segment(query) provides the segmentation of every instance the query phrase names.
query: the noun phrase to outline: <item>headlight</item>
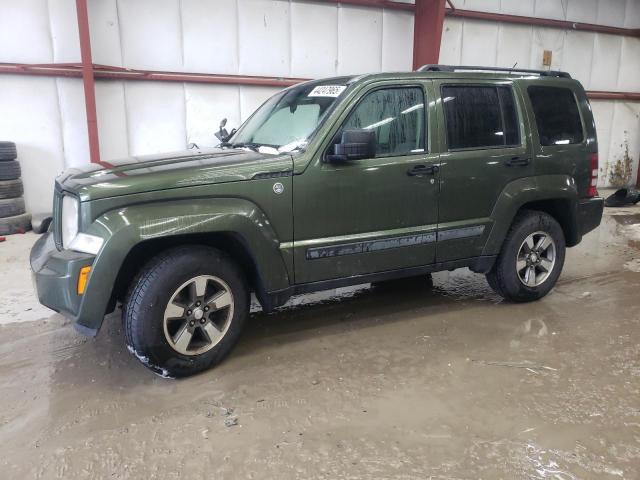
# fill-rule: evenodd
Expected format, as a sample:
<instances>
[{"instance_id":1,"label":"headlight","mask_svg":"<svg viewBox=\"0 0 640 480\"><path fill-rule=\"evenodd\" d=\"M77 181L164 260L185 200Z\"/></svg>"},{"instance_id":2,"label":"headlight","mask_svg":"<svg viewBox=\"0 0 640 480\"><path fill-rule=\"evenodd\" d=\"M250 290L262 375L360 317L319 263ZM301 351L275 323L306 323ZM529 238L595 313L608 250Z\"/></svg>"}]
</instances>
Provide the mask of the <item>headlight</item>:
<instances>
[{"instance_id":1,"label":"headlight","mask_svg":"<svg viewBox=\"0 0 640 480\"><path fill-rule=\"evenodd\" d=\"M62 202L62 215L61 222L62 244L63 248L67 249L78 233L79 209L79 201L70 195L64 195Z\"/></svg>"},{"instance_id":2,"label":"headlight","mask_svg":"<svg viewBox=\"0 0 640 480\"><path fill-rule=\"evenodd\" d=\"M63 248L96 255L99 251L104 241L102 238L96 236L78 232L79 214L79 204L78 200L71 196L65 195L62 201L62 215L61 222L62 244Z\"/></svg>"}]
</instances>

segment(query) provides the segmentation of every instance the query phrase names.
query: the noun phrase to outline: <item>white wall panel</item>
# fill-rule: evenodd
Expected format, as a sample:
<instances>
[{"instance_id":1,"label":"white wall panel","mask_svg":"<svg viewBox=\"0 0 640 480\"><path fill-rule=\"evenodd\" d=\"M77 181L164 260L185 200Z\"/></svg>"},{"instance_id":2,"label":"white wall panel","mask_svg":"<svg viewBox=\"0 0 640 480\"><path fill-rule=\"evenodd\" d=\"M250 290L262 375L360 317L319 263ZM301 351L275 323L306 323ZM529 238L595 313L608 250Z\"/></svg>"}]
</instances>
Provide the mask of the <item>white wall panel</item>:
<instances>
[{"instance_id":1,"label":"white wall panel","mask_svg":"<svg viewBox=\"0 0 640 480\"><path fill-rule=\"evenodd\" d=\"M289 2L282 0L239 0L239 16L241 20L239 26L239 73L250 75L272 75L277 73L281 76L290 76L290 15Z\"/></svg>"},{"instance_id":2,"label":"white wall panel","mask_svg":"<svg viewBox=\"0 0 640 480\"><path fill-rule=\"evenodd\" d=\"M564 1L556 0L536 0L534 8L534 16L537 17L554 19L561 20L565 20L567 16L566 6Z\"/></svg>"},{"instance_id":3,"label":"white wall panel","mask_svg":"<svg viewBox=\"0 0 640 480\"><path fill-rule=\"evenodd\" d=\"M73 62L79 62L81 58L79 44L78 24L75 6L75 2L68 0L49 0L49 9L51 38L53 45L53 61L58 63Z\"/></svg>"},{"instance_id":4,"label":"white wall panel","mask_svg":"<svg viewBox=\"0 0 640 480\"><path fill-rule=\"evenodd\" d=\"M94 63L108 65L119 66L123 66L117 4L116 0L88 0L88 10L90 34L93 59Z\"/></svg>"},{"instance_id":5,"label":"white wall panel","mask_svg":"<svg viewBox=\"0 0 640 480\"><path fill-rule=\"evenodd\" d=\"M458 0L454 1L454 5L459 8L470 10L482 11L498 13L501 11L501 4L501 0L464 0L462 1Z\"/></svg>"},{"instance_id":6,"label":"white wall panel","mask_svg":"<svg viewBox=\"0 0 640 480\"><path fill-rule=\"evenodd\" d=\"M337 74L357 74L381 70L382 60L381 56L382 44L382 10L362 7L343 6L339 8L338 61Z\"/></svg>"},{"instance_id":7,"label":"white wall panel","mask_svg":"<svg viewBox=\"0 0 640 480\"><path fill-rule=\"evenodd\" d=\"M412 69L413 57L413 38L414 32L413 23L413 16L411 13L388 10L383 10L383 17L382 40L382 64L381 69L385 71L405 71Z\"/></svg>"},{"instance_id":8,"label":"white wall panel","mask_svg":"<svg viewBox=\"0 0 640 480\"><path fill-rule=\"evenodd\" d=\"M86 110L82 80L78 79L64 78L56 79L59 102L59 110L62 132L65 167L77 167L86 164L89 160L89 153L88 138L86 116Z\"/></svg>"},{"instance_id":9,"label":"white wall panel","mask_svg":"<svg viewBox=\"0 0 640 480\"><path fill-rule=\"evenodd\" d=\"M511 67L516 65L522 68L528 67L531 59L532 41L533 30L532 27L524 27L514 25L502 24L499 30L497 57L496 65L504 67Z\"/></svg>"},{"instance_id":10,"label":"white wall panel","mask_svg":"<svg viewBox=\"0 0 640 480\"><path fill-rule=\"evenodd\" d=\"M597 22L598 10L598 0L568 0L567 19L578 22L595 24Z\"/></svg>"},{"instance_id":11,"label":"white wall panel","mask_svg":"<svg viewBox=\"0 0 640 480\"><path fill-rule=\"evenodd\" d=\"M633 163L633 173L637 172L638 162L640 155L640 103L636 102L617 102L614 104L610 146L605 165L607 165L610 170L615 161L622 160L627 143L629 148L629 155ZM604 180L608 183L608 172ZM632 180L635 181L636 176L632 174Z\"/></svg>"},{"instance_id":12,"label":"white wall panel","mask_svg":"<svg viewBox=\"0 0 640 480\"><path fill-rule=\"evenodd\" d=\"M591 78L588 88L592 90L614 90L617 88L618 72L620 65L620 61L622 41L622 37L618 36L602 34L595 35L594 50L592 65Z\"/></svg>"},{"instance_id":13,"label":"white wall panel","mask_svg":"<svg viewBox=\"0 0 640 480\"><path fill-rule=\"evenodd\" d=\"M292 2L291 7L291 75L295 77L302 77L315 78L335 74L337 66L338 38L338 8L317 3Z\"/></svg>"},{"instance_id":14,"label":"white wall panel","mask_svg":"<svg viewBox=\"0 0 640 480\"><path fill-rule=\"evenodd\" d=\"M124 82L118 81L96 81L96 101L99 135L99 139L101 158L104 160L123 158L130 155L128 129L128 122L126 108Z\"/></svg>"},{"instance_id":15,"label":"white wall panel","mask_svg":"<svg viewBox=\"0 0 640 480\"><path fill-rule=\"evenodd\" d=\"M178 71L182 69L182 38L180 0L118 0L117 5L124 66L131 68L155 70Z\"/></svg>"},{"instance_id":16,"label":"white wall panel","mask_svg":"<svg viewBox=\"0 0 640 480\"><path fill-rule=\"evenodd\" d=\"M502 1L501 6L500 13L515 15L526 16L533 16L536 2L536 0L517 0L515 1Z\"/></svg>"},{"instance_id":17,"label":"white wall panel","mask_svg":"<svg viewBox=\"0 0 640 480\"><path fill-rule=\"evenodd\" d=\"M499 24L494 23L470 20L464 22L462 37L462 46L461 61L463 65L495 65L497 56L497 45Z\"/></svg>"},{"instance_id":18,"label":"white wall panel","mask_svg":"<svg viewBox=\"0 0 640 480\"><path fill-rule=\"evenodd\" d=\"M622 44L620 67L618 75L618 83L617 87L622 91L636 92L640 92L640 38L623 37Z\"/></svg>"},{"instance_id":19,"label":"white wall panel","mask_svg":"<svg viewBox=\"0 0 640 480\"><path fill-rule=\"evenodd\" d=\"M53 58L48 6L47 0L0 0L0 62L33 63L50 63Z\"/></svg>"},{"instance_id":20,"label":"white wall panel","mask_svg":"<svg viewBox=\"0 0 640 480\"><path fill-rule=\"evenodd\" d=\"M168 152L184 149L186 145L185 105L184 86L180 83L142 82L126 82L125 87L125 92L130 153L134 155L141 155L160 152Z\"/></svg>"},{"instance_id":21,"label":"white wall panel","mask_svg":"<svg viewBox=\"0 0 640 480\"><path fill-rule=\"evenodd\" d=\"M18 147L18 159L22 168L22 174L25 190L25 200L28 211L35 213L50 211L54 185L53 180L64 168L63 139L60 122L60 115L56 83L56 79L52 78L11 75L0 75L0 103L2 110L0 117L0 130L3 140L10 140L16 142Z\"/></svg>"},{"instance_id":22,"label":"white wall panel","mask_svg":"<svg viewBox=\"0 0 640 480\"><path fill-rule=\"evenodd\" d=\"M552 58L551 69L560 69L563 60L564 46L564 39L566 34L563 30L548 28L534 27L533 30L531 52L531 58L529 64L531 68L538 69L544 68L542 61L544 50L552 50Z\"/></svg>"},{"instance_id":23,"label":"white wall panel","mask_svg":"<svg viewBox=\"0 0 640 480\"><path fill-rule=\"evenodd\" d=\"M571 31L566 33L564 47L562 62L560 69L569 72L572 76L580 81L587 89L591 82L591 71L592 71L595 35L588 32Z\"/></svg>"},{"instance_id":24,"label":"white wall panel","mask_svg":"<svg viewBox=\"0 0 640 480\"><path fill-rule=\"evenodd\" d=\"M599 173L598 184L603 187L607 182L607 177L609 153L611 149L611 136L614 108L614 102L597 100L590 102L592 107L596 128L598 142L599 164Z\"/></svg>"},{"instance_id":25,"label":"white wall panel","mask_svg":"<svg viewBox=\"0 0 640 480\"><path fill-rule=\"evenodd\" d=\"M462 34L464 22L463 20L455 18L446 18L444 23L439 62L443 64L457 65L461 65L462 41Z\"/></svg>"},{"instance_id":26,"label":"white wall panel","mask_svg":"<svg viewBox=\"0 0 640 480\"><path fill-rule=\"evenodd\" d=\"M231 129L240 125L240 86L220 85L185 84L186 116L187 143L196 143L199 147L214 146L219 143L215 135L222 119L227 117L227 130L231 132Z\"/></svg>"},{"instance_id":27,"label":"white wall panel","mask_svg":"<svg viewBox=\"0 0 640 480\"><path fill-rule=\"evenodd\" d=\"M196 72L234 74L238 72L238 35L237 28L238 12L236 0L218 0L214 2L206 0L182 0L182 22L184 50L184 70Z\"/></svg>"},{"instance_id":28,"label":"white wall panel","mask_svg":"<svg viewBox=\"0 0 640 480\"><path fill-rule=\"evenodd\" d=\"M618 27L623 27L625 22L626 0L599 0L598 4L596 24L606 25Z\"/></svg>"},{"instance_id":29,"label":"white wall panel","mask_svg":"<svg viewBox=\"0 0 640 480\"><path fill-rule=\"evenodd\" d=\"M629 28L640 28L640 1L636 0L627 0L625 14L625 22L624 27Z\"/></svg>"}]
</instances>

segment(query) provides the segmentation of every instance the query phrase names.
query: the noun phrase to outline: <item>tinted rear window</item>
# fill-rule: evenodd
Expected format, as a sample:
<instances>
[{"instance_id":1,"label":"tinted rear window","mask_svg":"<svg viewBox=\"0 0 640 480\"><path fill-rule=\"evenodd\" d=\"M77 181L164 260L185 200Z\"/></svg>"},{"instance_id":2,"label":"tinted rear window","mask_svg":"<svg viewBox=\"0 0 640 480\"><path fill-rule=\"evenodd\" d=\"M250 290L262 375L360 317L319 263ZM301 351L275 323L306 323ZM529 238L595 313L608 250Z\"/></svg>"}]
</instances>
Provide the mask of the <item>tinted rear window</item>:
<instances>
[{"instance_id":1,"label":"tinted rear window","mask_svg":"<svg viewBox=\"0 0 640 480\"><path fill-rule=\"evenodd\" d=\"M516 110L512 92L509 87L484 86L444 86L442 92L446 122L448 146L450 149L481 148L519 145L520 141Z\"/></svg>"},{"instance_id":2,"label":"tinted rear window","mask_svg":"<svg viewBox=\"0 0 640 480\"><path fill-rule=\"evenodd\" d=\"M572 144L577 144L583 142L583 132L578 107L573 93L570 89L554 87L530 86L528 91L536 121L540 142L542 146Z\"/></svg>"}]
</instances>

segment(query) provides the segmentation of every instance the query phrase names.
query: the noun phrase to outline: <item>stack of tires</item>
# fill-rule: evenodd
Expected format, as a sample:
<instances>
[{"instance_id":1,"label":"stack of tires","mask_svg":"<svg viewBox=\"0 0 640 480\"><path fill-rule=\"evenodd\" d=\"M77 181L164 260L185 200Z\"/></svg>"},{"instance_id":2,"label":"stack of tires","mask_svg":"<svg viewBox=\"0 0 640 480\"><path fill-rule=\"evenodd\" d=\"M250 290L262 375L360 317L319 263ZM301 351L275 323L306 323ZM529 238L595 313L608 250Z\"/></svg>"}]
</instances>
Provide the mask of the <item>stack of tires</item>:
<instances>
[{"instance_id":1,"label":"stack of tires","mask_svg":"<svg viewBox=\"0 0 640 480\"><path fill-rule=\"evenodd\" d=\"M24 232L31 229L31 215L25 212L25 205L23 197L23 188L20 165L17 160L17 152L15 142L0 141L0 235L5 235Z\"/></svg>"}]
</instances>

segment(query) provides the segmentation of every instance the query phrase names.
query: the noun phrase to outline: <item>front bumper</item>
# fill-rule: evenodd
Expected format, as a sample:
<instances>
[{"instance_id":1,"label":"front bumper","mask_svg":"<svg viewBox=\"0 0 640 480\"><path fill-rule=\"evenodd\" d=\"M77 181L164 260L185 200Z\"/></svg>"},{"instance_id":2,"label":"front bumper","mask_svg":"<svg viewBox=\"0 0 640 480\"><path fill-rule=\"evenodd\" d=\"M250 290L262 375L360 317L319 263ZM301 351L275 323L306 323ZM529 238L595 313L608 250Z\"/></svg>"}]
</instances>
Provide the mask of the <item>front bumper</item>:
<instances>
[{"instance_id":1,"label":"front bumper","mask_svg":"<svg viewBox=\"0 0 640 480\"><path fill-rule=\"evenodd\" d=\"M603 198L598 197L582 200L578 203L577 222L578 230L581 236L593 230L599 226L603 215L604 202Z\"/></svg>"},{"instance_id":2,"label":"front bumper","mask_svg":"<svg viewBox=\"0 0 640 480\"><path fill-rule=\"evenodd\" d=\"M49 231L40 237L31 250L30 261L35 288L40 303L72 320L76 329L85 334L93 336L97 333L97 329L84 325L83 319L88 313L84 307L84 296L77 294L77 284L79 272L82 267L93 264L95 256L88 254L65 250L60 251L56 247L53 234Z\"/></svg>"}]
</instances>

